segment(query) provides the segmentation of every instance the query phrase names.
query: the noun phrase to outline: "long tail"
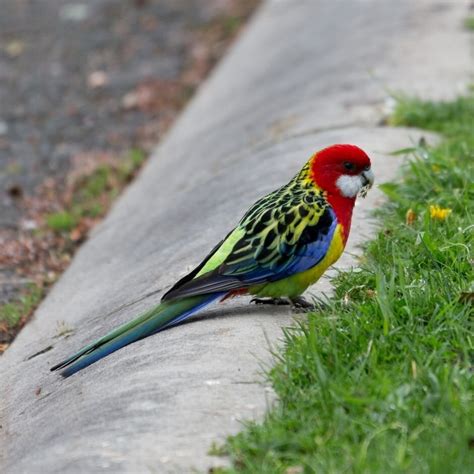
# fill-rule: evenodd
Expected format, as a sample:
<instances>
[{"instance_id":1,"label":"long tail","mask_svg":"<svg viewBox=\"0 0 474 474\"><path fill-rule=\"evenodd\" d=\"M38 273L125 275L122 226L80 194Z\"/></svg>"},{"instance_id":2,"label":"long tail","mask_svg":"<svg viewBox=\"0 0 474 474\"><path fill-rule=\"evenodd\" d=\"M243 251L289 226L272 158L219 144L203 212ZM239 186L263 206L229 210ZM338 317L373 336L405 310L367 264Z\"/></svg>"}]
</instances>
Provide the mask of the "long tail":
<instances>
[{"instance_id":1,"label":"long tail","mask_svg":"<svg viewBox=\"0 0 474 474\"><path fill-rule=\"evenodd\" d=\"M162 303L133 320L121 326L94 342L84 347L77 353L51 368L51 371L66 369L61 372L62 377L68 377L117 350L125 346L162 330L180 323L205 306L224 295L222 292L205 295L191 297L180 300Z\"/></svg>"}]
</instances>

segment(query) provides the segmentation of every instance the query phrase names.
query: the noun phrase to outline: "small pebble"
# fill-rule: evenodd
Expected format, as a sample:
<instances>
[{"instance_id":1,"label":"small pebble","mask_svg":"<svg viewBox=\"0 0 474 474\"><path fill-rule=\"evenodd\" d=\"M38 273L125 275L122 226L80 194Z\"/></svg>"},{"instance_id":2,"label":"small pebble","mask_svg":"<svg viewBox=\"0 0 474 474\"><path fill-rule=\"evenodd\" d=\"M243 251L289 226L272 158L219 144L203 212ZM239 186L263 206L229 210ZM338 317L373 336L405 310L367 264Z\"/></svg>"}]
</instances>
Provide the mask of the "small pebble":
<instances>
[{"instance_id":1,"label":"small pebble","mask_svg":"<svg viewBox=\"0 0 474 474\"><path fill-rule=\"evenodd\" d=\"M59 15L62 20L69 21L80 22L85 20L89 15L89 8L87 4L79 3L70 3L72 4L67 4L62 7L59 12Z\"/></svg>"}]
</instances>

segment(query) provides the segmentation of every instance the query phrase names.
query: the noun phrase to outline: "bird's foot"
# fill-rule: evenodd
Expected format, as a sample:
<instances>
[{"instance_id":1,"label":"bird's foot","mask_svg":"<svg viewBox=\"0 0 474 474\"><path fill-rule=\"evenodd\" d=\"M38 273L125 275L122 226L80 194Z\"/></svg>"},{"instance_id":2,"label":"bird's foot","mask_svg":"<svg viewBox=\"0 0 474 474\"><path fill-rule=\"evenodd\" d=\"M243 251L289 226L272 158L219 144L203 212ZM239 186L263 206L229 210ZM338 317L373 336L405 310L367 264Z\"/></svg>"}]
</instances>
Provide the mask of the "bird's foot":
<instances>
[{"instance_id":1,"label":"bird's foot","mask_svg":"<svg viewBox=\"0 0 474 474\"><path fill-rule=\"evenodd\" d=\"M311 303L301 296L297 297L289 298L294 309L295 309L299 311L305 310L303 311L313 311L317 309L317 305Z\"/></svg>"},{"instance_id":2,"label":"bird's foot","mask_svg":"<svg viewBox=\"0 0 474 474\"><path fill-rule=\"evenodd\" d=\"M250 302L259 305L289 305L291 301L285 298L252 298Z\"/></svg>"},{"instance_id":3,"label":"bird's foot","mask_svg":"<svg viewBox=\"0 0 474 474\"><path fill-rule=\"evenodd\" d=\"M317 309L317 305L311 303L307 301L307 300L300 296L301 297L283 298L285 297L273 298L253 298L250 303L254 303L258 305L275 305L279 306L284 305L291 305L293 309L300 312L303 311L313 311Z\"/></svg>"}]
</instances>

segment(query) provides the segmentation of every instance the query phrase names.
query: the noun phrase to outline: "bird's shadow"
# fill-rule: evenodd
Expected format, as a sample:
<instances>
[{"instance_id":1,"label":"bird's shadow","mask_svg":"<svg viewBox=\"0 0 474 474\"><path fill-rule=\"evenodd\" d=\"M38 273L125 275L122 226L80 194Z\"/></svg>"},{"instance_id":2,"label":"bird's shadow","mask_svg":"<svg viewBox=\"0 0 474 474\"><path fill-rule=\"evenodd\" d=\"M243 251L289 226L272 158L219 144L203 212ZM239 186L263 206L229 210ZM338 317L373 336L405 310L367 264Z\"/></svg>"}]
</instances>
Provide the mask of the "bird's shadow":
<instances>
[{"instance_id":1,"label":"bird's shadow","mask_svg":"<svg viewBox=\"0 0 474 474\"><path fill-rule=\"evenodd\" d=\"M263 316L272 318L282 316L296 315L299 313L292 311L291 306L267 306L252 304L238 303L240 304L224 305L218 305L217 307L206 309L194 315L188 319L177 325L172 327L184 326L189 324L193 324L205 320L224 319L239 316Z\"/></svg>"}]
</instances>

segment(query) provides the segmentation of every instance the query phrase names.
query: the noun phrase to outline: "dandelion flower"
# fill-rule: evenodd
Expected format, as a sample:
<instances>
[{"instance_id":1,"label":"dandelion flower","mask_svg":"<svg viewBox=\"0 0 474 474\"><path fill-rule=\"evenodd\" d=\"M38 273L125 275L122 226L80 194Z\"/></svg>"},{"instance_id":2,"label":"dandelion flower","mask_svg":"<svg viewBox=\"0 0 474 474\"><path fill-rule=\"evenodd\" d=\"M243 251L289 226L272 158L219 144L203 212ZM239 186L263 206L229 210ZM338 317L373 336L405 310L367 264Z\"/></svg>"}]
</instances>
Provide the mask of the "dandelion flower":
<instances>
[{"instance_id":1,"label":"dandelion flower","mask_svg":"<svg viewBox=\"0 0 474 474\"><path fill-rule=\"evenodd\" d=\"M451 214L452 210L453 209L447 208L441 208L440 206L436 205L430 205L429 209L430 213L430 217L435 220L444 220Z\"/></svg>"}]
</instances>

